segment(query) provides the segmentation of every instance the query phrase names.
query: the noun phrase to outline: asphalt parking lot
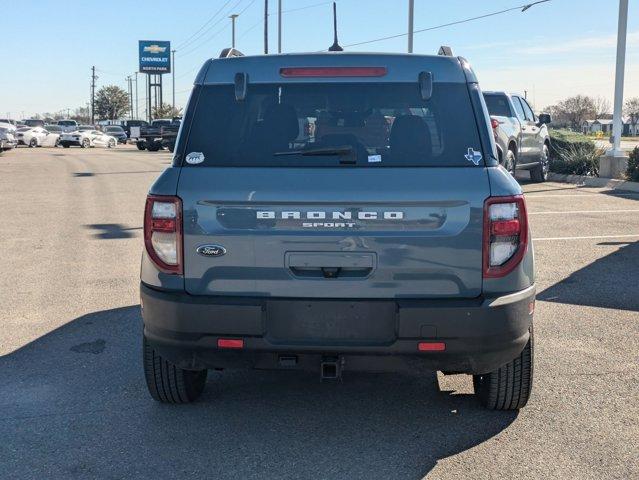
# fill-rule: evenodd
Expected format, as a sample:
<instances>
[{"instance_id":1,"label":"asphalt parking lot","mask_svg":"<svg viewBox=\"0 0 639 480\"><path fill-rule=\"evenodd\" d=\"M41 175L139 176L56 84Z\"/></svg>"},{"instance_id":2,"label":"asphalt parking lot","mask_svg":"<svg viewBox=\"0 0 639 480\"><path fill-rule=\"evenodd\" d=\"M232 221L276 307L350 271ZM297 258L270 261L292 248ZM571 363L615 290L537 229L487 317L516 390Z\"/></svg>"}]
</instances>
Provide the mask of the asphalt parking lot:
<instances>
[{"instance_id":1,"label":"asphalt parking lot","mask_svg":"<svg viewBox=\"0 0 639 480\"><path fill-rule=\"evenodd\" d=\"M639 194L553 183L525 185L536 251L538 299L535 320L535 383L530 404L519 413L486 412L474 401L470 377L432 375L425 377L364 374L347 374L341 384L320 383L318 375L286 372L215 372L200 402L180 407L153 403L146 390L142 373L138 281L144 199L150 183L170 162L170 153L140 152L129 146L115 149L18 149L0 157L1 231L0 302L0 478L320 478L324 479L515 478L639 479Z\"/></svg>"}]
</instances>

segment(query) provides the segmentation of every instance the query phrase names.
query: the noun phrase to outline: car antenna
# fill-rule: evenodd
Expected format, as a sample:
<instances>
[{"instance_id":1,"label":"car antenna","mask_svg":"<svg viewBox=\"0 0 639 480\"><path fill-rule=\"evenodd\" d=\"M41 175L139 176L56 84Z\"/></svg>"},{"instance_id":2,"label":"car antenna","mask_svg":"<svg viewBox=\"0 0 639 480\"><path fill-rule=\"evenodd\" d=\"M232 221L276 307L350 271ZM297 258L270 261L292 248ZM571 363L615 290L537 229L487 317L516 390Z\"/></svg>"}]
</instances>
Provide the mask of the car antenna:
<instances>
[{"instance_id":1,"label":"car antenna","mask_svg":"<svg viewBox=\"0 0 639 480\"><path fill-rule=\"evenodd\" d=\"M333 6L334 34L334 44L329 47L328 51L343 51L343 49L338 43L337 25L336 12L336 2L333 2Z\"/></svg>"}]
</instances>

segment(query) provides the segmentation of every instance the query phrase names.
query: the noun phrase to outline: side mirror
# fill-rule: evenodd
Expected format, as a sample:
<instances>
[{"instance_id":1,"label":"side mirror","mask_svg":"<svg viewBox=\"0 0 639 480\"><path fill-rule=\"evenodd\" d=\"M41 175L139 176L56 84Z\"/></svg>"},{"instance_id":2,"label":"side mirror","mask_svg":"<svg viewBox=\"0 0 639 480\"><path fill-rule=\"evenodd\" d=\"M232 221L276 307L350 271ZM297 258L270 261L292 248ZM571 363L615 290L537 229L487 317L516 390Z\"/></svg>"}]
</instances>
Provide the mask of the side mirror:
<instances>
[{"instance_id":1,"label":"side mirror","mask_svg":"<svg viewBox=\"0 0 639 480\"><path fill-rule=\"evenodd\" d=\"M547 125L551 123L551 115L547 113L540 113L538 117L538 123L541 124L545 124Z\"/></svg>"},{"instance_id":2,"label":"side mirror","mask_svg":"<svg viewBox=\"0 0 639 480\"><path fill-rule=\"evenodd\" d=\"M422 100L426 100L430 99L432 95L433 85L433 79L432 72L424 71L419 73L418 79L420 96Z\"/></svg>"},{"instance_id":3,"label":"side mirror","mask_svg":"<svg viewBox=\"0 0 639 480\"><path fill-rule=\"evenodd\" d=\"M248 74L243 72L239 72L235 74L234 80L234 84L235 96L236 101L241 101L245 100L247 94Z\"/></svg>"}]
</instances>

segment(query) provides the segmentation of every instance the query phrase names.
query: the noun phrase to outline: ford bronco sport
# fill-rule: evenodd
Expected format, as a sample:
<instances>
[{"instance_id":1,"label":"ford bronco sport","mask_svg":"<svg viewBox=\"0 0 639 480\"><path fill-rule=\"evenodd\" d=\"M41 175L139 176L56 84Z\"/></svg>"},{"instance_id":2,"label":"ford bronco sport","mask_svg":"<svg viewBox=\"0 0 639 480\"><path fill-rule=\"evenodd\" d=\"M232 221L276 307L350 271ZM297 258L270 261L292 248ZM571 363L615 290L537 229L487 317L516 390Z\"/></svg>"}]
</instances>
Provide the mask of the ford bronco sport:
<instances>
[{"instance_id":1,"label":"ford bronco sport","mask_svg":"<svg viewBox=\"0 0 639 480\"><path fill-rule=\"evenodd\" d=\"M468 63L462 57L393 54L325 53L257 56L229 56L208 61L198 74L181 127L172 163L154 183L146 201L141 282L145 378L153 399L176 404L193 401L203 392L209 368L310 369L325 379L340 378L345 371L433 371L472 375L476 395L488 409L521 409L529 399L532 381L534 287L533 254L524 199L516 181L498 163L489 117L477 80Z\"/></svg>"}]
</instances>

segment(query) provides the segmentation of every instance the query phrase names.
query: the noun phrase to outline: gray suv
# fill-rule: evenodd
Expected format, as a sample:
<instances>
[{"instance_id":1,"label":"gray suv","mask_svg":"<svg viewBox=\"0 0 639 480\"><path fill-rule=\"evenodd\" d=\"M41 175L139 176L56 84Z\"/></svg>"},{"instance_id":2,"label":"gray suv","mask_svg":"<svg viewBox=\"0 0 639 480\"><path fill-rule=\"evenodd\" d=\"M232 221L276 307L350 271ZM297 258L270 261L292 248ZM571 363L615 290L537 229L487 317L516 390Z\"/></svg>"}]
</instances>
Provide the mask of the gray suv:
<instances>
[{"instance_id":1,"label":"gray suv","mask_svg":"<svg viewBox=\"0 0 639 480\"><path fill-rule=\"evenodd\" d=\"M472 375L477 396L488 409L517 410L528 402L532 381L534 286L533 252L524 199L519 185L499 164L486 106L474 73L461 57L389 54L321 53L218 58L206 62L197 76L177 140L172 166L164 171L151 188L146 201L141 282L145 378L152 398L165 403L193 402L204 389L209 368L303 369L318 372L322 380L337 379L347 371L433 371Z\"/></svg>"}]
</instances>

